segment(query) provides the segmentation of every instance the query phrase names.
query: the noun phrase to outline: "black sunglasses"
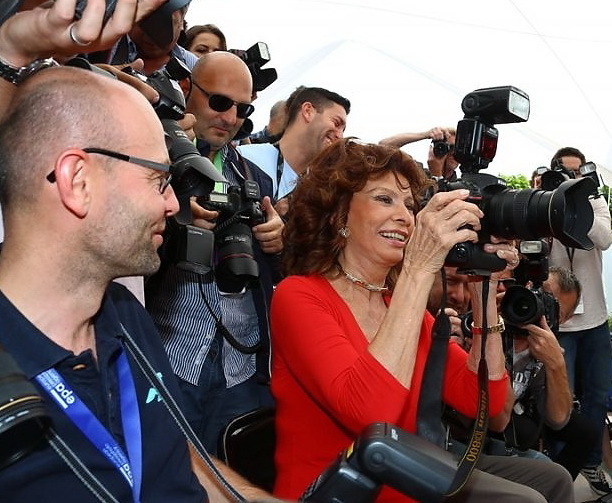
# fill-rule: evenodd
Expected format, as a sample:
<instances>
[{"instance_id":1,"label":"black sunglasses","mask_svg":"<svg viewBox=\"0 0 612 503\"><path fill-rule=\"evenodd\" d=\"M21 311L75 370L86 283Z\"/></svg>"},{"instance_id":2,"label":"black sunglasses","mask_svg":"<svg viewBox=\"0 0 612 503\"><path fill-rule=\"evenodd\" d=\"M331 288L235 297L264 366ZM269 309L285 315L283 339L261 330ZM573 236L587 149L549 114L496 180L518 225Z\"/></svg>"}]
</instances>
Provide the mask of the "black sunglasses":
<instances>
[{"instance_id":1,"label":"black sunglasses","mask_svg":"<svg viewBox=\"0 0 612 503\"><path fill-rule=\"evenodd\" d=\"M228 110L233 106L236 105L237 109L236 113L238 118L245 119L249 117L253 113L255 109L252 104L237 102L226 96L219 94L210 94L194 81L192 81L192 84L203 93L208 96L208 102L211 109L217 112L224 112Z\"/></svg>"}]
</instances>

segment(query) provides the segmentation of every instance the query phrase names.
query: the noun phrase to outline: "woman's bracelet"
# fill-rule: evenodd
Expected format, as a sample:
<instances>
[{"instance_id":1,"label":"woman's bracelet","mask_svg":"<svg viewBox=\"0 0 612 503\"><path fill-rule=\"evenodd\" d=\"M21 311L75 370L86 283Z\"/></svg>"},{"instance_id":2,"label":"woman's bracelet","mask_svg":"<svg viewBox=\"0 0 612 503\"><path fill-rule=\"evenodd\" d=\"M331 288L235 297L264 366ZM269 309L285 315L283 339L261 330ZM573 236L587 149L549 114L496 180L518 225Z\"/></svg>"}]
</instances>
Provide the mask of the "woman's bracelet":
<instances>
[{"instance_id":1,"label":"woman's bracelet","mask_svg":"<svg viewBox=\"0 0 612 503\"><path fill-rule=\"evenodd\" d=\"M493 326L488 327L486 330L487 335L492 334L501 333L505 330L505 326L502 318L498 316L498 324ZM483 327L475 326L472 321L471 328L473 335L482 335L483 331Z\"/></svg>"}]
</instances>

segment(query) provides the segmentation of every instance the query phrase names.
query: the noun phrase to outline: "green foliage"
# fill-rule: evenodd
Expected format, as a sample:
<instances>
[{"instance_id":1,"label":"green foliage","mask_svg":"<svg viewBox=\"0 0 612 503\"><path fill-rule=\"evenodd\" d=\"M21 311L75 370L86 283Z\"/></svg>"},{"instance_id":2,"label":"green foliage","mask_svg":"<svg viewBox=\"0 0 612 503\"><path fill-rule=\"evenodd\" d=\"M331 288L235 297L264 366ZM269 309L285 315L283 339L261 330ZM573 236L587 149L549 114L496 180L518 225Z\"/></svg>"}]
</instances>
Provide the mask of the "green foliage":
<instances>
[{"instance_id":1,"label":"green foliage","mask_svg":"<svg viewBox=\"0 0 612 503\"><path fill-rule=\"evenodd\" d=\"M612 197L609 197L610 191L612 190L609 186L604 185L600 188L600 192L602 195L602 197L606 198L608 201L609 206L609 210L612 216Z\"/></svg>"},{"instance_id":2,"label":"green foliage","mask_svg":"<svg viewBox=\"0 0 612 503\"><path fill-rule=\"evenodd\" d=\"M530 182L525 175L521 174L519 175L500 175L500 179L501 178L506 181L507 185L511 188L516 189L526 189L530 188Z\"/></svg>"}]
</instances>

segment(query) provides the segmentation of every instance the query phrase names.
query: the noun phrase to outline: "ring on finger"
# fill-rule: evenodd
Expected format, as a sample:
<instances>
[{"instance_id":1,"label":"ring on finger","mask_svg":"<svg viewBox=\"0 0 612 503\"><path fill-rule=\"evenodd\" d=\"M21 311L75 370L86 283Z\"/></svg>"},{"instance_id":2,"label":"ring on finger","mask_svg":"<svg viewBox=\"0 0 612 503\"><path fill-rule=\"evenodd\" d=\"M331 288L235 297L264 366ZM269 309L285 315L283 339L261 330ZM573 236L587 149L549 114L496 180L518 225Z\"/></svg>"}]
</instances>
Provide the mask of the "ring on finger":
<instances>
[{"instance_id":1,"label":"ring on finger","mask_svg":"<svg viewBox=\"0 0 612 503\"><path fill-rule=\"evenodd\" d=\"M89 46L92 42L91 41L87 42L82 42L84 41L79 40L74 31L76 24L73 23L70 27L69 32L69 36L72 42L78 46L83 47Z\"/></svg>"}]
</instances>

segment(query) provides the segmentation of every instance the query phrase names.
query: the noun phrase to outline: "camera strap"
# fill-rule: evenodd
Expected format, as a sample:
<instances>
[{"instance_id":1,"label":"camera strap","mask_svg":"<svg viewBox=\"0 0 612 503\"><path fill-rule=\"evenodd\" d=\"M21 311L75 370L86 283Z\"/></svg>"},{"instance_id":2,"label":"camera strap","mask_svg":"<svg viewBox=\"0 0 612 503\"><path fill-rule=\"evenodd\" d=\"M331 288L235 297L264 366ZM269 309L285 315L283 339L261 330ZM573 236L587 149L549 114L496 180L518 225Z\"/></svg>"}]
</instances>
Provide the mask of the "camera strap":
<instances>
[{"instance_id":1,"label":"camera strap","mask_svg":"<svg viewBox=\"0 0 612 503\"><path fill-rule=\"evenodd\" d=\"M441 420L443 406L441 397L442 393L443 379L451 327L449 316L445 313L446 301L446 281L444 269L441 269L443 290L440 311L436 317L432 331L432 342L426 364L426 371L423 377L419 398L417 418L417 434L423 438L439 446L444 447L445 436ZM465 485L468 480L483 449L488 423L488 369L485 356L487 331L483 330L481 338L481 354L478 369L479 396L476 419L473 426L470 441L464 454L459 462L455 476L445 496L457 494ZM487 326L486 311L486 299L488 298L489 282L486 277L483 283L483 326Z\"/></svg>"},{"instance_id":2,"label":"camera strap","mask_svg":"<svg viewBox=\"0 0 612 503\"><path fill-rule=\"evenodd\" d=\"M48 430L46 438L49 444L68 466L76 476L90 491L101 503L119 503L118 501L80 459L77 455L59 435L52 427Z\"/></svg>"},{"instance_id":3,"label":"camera strap","mask_svg":"<svg viewBox=\"0 0 612 503\"><path fill-rule=\"evenodd\" d=\"M183 413L162 380L137 344L123 325L121 323L121 329L124 336L125 347L139 367L153 388L157 390L166 408L187 440L201 459L208 470L230 497L233 502L245 502L246 500L223 476L215 466L198 437L193 431ZM47 433L47 440L52 449L58 454L76 476L101 503L119 503L117 499L112 495L104 485L82 461L79 457L51 426ZM129 442L130 433L126 433L126 442Z\"/></svg>"},{"instance_id":4,"label":"camera strap","mask_svg":"<svg viewBox=\"0 0 612 503\"><path fill-rule=\"evenodd\" d=\"M570 267L570 271L573 272L573 261L575 252L575 248L571 247L565 246L566 253L569 261Z\"/></svg>"},{"instance_id":5,"label":"camera strap","mask_svg":"<svg viewBox=\"0 0 612 503\"><path fill-rule=\"evenodd\" d=\"M447 496L455 495L464 487L475 467L477 461L483 449L485 443L488 426L488 413L489 405L488 382L489 376L486 356L487 330L483 328L481 338L480 358L478 368L478 390L479 394L476 418L473 425L472 434L468 445L459 463L455 477L449 490ZM488 327L487 312L487 303L489 288L489 278L488 276L483 279L482 298L483 314L482 327Z\"/></svg>"},{"instance_id":6,"label":"camera strap","mask_svg":"<svg viewBox=\"0 0 612 503\"><path fill-rule=\"evenodd\" d=\"M158 392L171 416L189 443L190 443L209 471L225 491L231 496L233 501L238 502L247 501L223 476L215 466L202 443L189 424L183 413L161 378L156 372L154 368L122 323L121 325L122 332L124 336L125 344L126 348L137 364L149 382Z\"/></svg>"},{"instance_id":7,"label":"camera strap","mask_svg":"<svg viewBox=\"0 0 612 503\"><path fill-rule=\"evenodd\" d=\"M215 326L217 330L230 345L242 353L247 354L256 354L262 346L261 333L260 336L260 340L251 346L244 345L237 340L223 323L220 317L218 317L212 308L203 289L201 278L198 278L198 284L202 298L210 314L213 318L215 322Z\"/></svg>"}]
</instances>

